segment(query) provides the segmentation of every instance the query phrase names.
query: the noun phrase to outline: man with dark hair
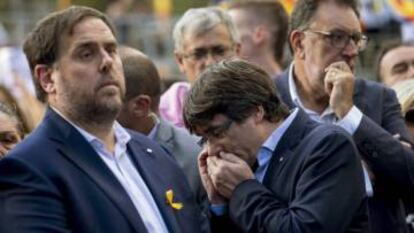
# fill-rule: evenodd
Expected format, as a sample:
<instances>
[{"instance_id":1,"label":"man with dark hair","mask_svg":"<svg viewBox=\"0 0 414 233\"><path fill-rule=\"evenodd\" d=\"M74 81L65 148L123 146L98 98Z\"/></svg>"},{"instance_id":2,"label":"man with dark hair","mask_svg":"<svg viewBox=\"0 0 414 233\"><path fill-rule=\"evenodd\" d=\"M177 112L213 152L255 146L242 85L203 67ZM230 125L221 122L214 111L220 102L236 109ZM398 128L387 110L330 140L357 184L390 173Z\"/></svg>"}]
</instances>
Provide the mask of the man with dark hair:
<instances>
[{"instance_id":1,"label":"man with dark hair","mask_svg":"<svg viewBox=\"0 0 414 233\"><path fill-rule=\"evenodd\" d=\"M380 81L389 87L393 86L395 84L399 81L410 79L414 79L414 42L406 42L395 41L387 43L383 47L378 57L377 62L377 73Z\"/></svg>"},{"instance_id":2,"label":"man with dark hair","mask_svg":"<svg viewBox=\"0 0 414 233\"><path fill-rule=\"evenodd\" d=\"M24 50L28 58L36 84L39 98L48 103L49 108L43 121L34 132L12 150L6 158L0 161L0 232L14 233L37 232L75 232L98 233L121 232L125 233L152 232L201 232L205 222L194 201L188 184L182 181L185 177L178 166L160 146L142 135L127 131L114 121L122 107L125 88L122 66L113 29L105 15L91 8L74 6L49 15L38 23L24 43Z\"/></svg>"},{"instance_id":3,"label":"man with dark hair","mask_svg":"<svg viewBox=\"0 0 414 233\"><path fill-rule=\"evenodd\" d=\"M230 216L234 224L244 232L316 232L320 233L363 232L366 219L366 207L362 168L354 145L349 135L339 127L314 122L301 109L296 109L289 113L285 105L280 102L274 86L268 74L259 67L241 60L230 60L221 62L206 69L192 87L185 103L184 112L184 121L187 128L201 137L205 147L199 158L199 171L211 205L213 231L226 232L236 232L236 228L226 221L226 216ZM227 231L222 230L229 227Z\"/></svg>"},{"instance_id":4,"label":"man with dark hair","mask_svg":"<svg viewBox=\"0 0 414 233\"><path fill-rule=\"evenodd\" d=\"M414 193L414 153L411 147L404 145L412 142L400 112L400 107L393 91L377 83L362 79L356 79L354 75L357 55L366 47L367 37L362 34L356 0L298 0L292 13L290 25L289 41L293 52L293 62L287 70L276 80L276 84L283 100L290 108L301 107L313 120L339 125L351 134L362 158L365 169L366 192L368 196L368 207L370 232L374 233L385 232L406 232L407 228L404 219L404 211L401 207L401 196L408 196L412 197Z\"/></svg>"},{"instance_id":5,"label":"man with dark hair","mask_svg":"<svg viewBox=\"0 0 414 233\"><path fill-rule=\"evenodd\" d=\"M282 4L276 0L269 0L265 1L249 1L235 2L230 5L228 11L233 20L239 35L241 45L240 56L243 58L260 66L273 78L282 73L283 65L285 57L284 57L288 28L288 16Z\"/></svg>"},{"instance_id":6,"label":"man with dark hair","mask_svg":"<svg viewBox=\"0 0 414 233\"><path fill-rule=\"evenodd\" d=\"M194 193L200 198L203 193L199 173L197 167L197 157L201 149L197 143L197 138L189 134L185 129L179 128L164 120L158 117L158 108L161 91L161 81L157 70L153 62L143 53L135 49L127 47L121 47L120 52L121 60L123 64L124 74L126 82L126 97L118 118L119 123L125 127L142 133L164 146L174 157L184 172Z\"/></svg>"}]
</instances>

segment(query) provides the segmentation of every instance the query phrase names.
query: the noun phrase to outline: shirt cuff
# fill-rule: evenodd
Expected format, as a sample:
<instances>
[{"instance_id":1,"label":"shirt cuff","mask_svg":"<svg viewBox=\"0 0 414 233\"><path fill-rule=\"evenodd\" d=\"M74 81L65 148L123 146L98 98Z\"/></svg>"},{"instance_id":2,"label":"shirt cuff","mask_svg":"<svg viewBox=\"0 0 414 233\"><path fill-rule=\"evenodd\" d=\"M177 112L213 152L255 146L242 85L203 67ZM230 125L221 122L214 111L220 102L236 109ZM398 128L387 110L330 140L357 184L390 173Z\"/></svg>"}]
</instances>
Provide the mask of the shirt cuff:
<instances>
[{"instance_id":1,"label":"shirt cuff","mask_svg":"<svg viewBox=\"0 0 414 233\"><path fill-rule=\"evenodd\" d=\"M361 122L363 115L363 113L354 105L348 113L342 119L337 121L336 124L337 125L341 127L345 130L350 134L353 135L359 126Z\"/></svg>"},{"instance_id":2,"label":"shirt cuff","mask_svg":"<svg viewBox=\"0 0 414 233\"><path fill-rule=\"evenodd\" d=\"M373 195L373 186L369 177L368 172L366 167L362 164L364 178L365 186L366 193L368 197L372 197Z\"/></svg>"},{"instance_id":3,"label":"shirt cuff","mask_svg":"<svg viewBox=\"0 0 414 233\"><path fill-rule=\"evenodd\" d=\"M214 213L217 216L222 216L226 214L227 214L228 209L228 205L226 204L211 204L210 207L210 211Z\"/></svg>"}]
</instances>

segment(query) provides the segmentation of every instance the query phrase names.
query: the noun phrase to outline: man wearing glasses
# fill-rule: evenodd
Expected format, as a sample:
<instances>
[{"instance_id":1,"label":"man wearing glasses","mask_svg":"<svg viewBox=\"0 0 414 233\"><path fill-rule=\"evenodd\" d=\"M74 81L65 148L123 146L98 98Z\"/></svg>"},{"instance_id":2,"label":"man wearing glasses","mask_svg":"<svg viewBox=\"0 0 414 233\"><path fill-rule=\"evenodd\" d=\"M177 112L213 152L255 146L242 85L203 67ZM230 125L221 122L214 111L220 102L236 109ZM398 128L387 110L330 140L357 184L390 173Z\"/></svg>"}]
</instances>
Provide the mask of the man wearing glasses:
<instances>
[{"instance_id":1,"label":"man wearing glasses","mask_svg":"<svg viewBox=\"0 0 414 233\"><path fill-rule=\"evenodd\" d=\"M283 100L290 108L301 107L314 121L327 122L339 125L351 134L363 159L366 189L368 197L369 221L370 232L375 233L384 232L408 232L404 220L404 211L401 207L401 197L407 195L414 195L414 154L412 148L404 145L411 144L411 139L400 113L400 108L395 95L391 90L376 83L361 79L354 79L355 64L358 53L366 47L367 37L362 34L356 0L350 1L332 0L314 1L298 0L292 14L289 35L289 40L293 53L293 62L286 72L275 81Z\"/></svg>"},{"instance_id":2,"label":"man wearing glasses","mask_svg":"<svg viewBox=\"0 0 414 233\"><path fill-rule=\"evenodd\" d=\"M356 148L347 132L339 127L328 124L320 124L310 119L304 111L297 108L290 112L281 101L269 75L259 67L241 60L226 60L210 66L199 77L190 91L184 107L184 117L186 128L200 136L205 147L199 158L199 168L201 177L209 198L212 215L212 232L240 232L254 233L258 232L281 233L351 233L364 232L366 220L366 202L362 169Z\"/></svg>"},{"instance_id":3,"label":"man wearing glasses","mask_svg":"<svg viewBox=\"0 0 414 233\"><path fill-rule=\"evenodd\" d=\"M182 112L182 108L185 96L189 89L191 84L195 81L198 75L209 65L217 62L225 58L232 57L239 54L240 46L237 42L236 29L230 17L227 13L216 7L201 8L189 9L176 24L173 31L173 35L175 47L174 55L180 70L187 78L189 82L179 82L174 84L161 96L160 103L160 116L164 119L170 121L176 126L183 127Z\"/></svg>"}]
</instances>

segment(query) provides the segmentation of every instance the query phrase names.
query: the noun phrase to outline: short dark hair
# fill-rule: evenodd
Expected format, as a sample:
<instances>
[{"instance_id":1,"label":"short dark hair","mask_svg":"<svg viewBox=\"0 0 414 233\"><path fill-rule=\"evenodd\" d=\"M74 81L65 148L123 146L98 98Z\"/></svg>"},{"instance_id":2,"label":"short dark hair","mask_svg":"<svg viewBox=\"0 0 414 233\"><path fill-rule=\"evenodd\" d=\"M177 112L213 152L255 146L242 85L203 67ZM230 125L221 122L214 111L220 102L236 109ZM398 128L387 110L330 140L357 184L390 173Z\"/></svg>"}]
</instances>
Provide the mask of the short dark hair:
<instances>
[{"instance_id":1,"label":"short dark hair","mask_svg":"<svg viewBox=\"0 0 414 233\"><path fill-rule=\"evenodd\" d=\"M293 9L291 16L289 28L289 35L295 30L303 30L307 28L312 21L313 17L314 17L319 6L324 3L329 2L333 2L339 6L350 7L355 13L359 18L358 0L297 0Z\"/></svg>"},{"instance_id":2,"label":"short dark hair","mask_svg":"<svg viewBox=\"0 0 414 233\"><path fill-rule=\"evenodd\" d=\"M264 23L268 26L272 36L273 51L274 57L277 62L282 63L285 48L285 44L287 39L288 25L289 20L288 15L282 4L276 0L254 1L250 0L249 1L235 2L229 6L229 10L236 9L245 11L248 15L261 23Z\"/></svg>"},{"instance_id":3,"label":"short dark hair","mask_svg":"<svg viewBox=\"0 0 414 233\"><path fill-rule=\"evenodd\" d=\"M155 65L146 55L135 49L124 46L120 48L120 56L122 61L126 86L126 90L125 101L128 101L133 98L139 95L143 94L147 95L151 97L152 101L151 109L154 110L158 109L159 102L161 93L161 82L159 74ZM129 50L132 51L130 54Z\"/></svg>"},{"instance_id":4,"label":"short dark hair","mask_svg":"<svg viewBox=\"0 0 414 233\"><path fill-rule=\"evenodd\" d=\"M264 118L271 122L276 122L286 117L289 113L288 109L279 99L274 83L266 72L259 67L246 61L239 59L231 59L222 61L209 67L201 74L192 87L186 99L184 107L184 123L192 134L197 126L206 125L213 119L216 114L222 114L236 122L242 122L250 116L253 110L260 106L264 108L265 114Z\"/></svg>"},{"instance_id":5,"label":"short dark hair","mask_svg":"<svg viewBox=\"0 0 414 233\"><path fill-rule=\"evenodd\" d=\"M51 65L57 60L60 55L60 50L63 37L70 35L77 24L85 18L90 17L101 19L110 29L116 36L115 29L109 19L102 13L92 8L81 6L72 6L64 10L52 13L39 21L34 29L30 33L25 40L23 46L24 51L31 69L37 97L41 102L46 102L47 93L42 88L34 73L34 69L37 64L42 64Z\"/></svg>"},{"instance_id":6,"label":"short dark hair","mask_svg":"<svg viewBox=\"0 0 414 233\"><path fill-rule=\"evenodd\" d=\"M376 60L375 69L377 77L380 82L382 82L384 81L382 76L381 75L381 63L384 56L389 52L399 47L406 47L404 46L410 47L414 46L414 42L413 41L409 41L403 42L401 40L397 39L396 40L392 40L386 41L381 45L380 51L377 56Z\"/></svg>"}]
</instances>

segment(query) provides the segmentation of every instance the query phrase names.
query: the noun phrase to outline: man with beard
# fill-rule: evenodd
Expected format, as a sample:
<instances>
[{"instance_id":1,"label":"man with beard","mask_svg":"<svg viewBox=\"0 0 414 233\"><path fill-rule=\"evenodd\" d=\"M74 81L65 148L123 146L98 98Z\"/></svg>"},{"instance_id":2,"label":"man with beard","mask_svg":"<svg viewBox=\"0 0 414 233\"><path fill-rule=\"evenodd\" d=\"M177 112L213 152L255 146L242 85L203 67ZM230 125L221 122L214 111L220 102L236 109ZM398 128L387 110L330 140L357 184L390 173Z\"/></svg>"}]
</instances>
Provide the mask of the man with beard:
<instances>
[{"instance_id":1,"label":"man with beard","mask_svg":"<svg viewBox=\"0 0 414 233\"><path fill-rule=\"evenodd\" d=\"M393 91L377 83L362 79L356 79L354 75L356 59L359 53L366 47L367 37L362 34L356 0L326 0L320 1L298 0L292 13L290 25L289 40L293 53L293 62L287 71L275 81L282 99L290 108L300 107L313 119L317 121L336 124L347 130L351 134L363 161L366 177L366 192L368 196L368 205L369 225L371 233L390 232L407 232L401 198L414 196L414 153L411 146L411 139L400 112L400 107Z\"/></svg>"},{"instance_id":2,"label":"man with beard","mask_svg":"<svg viewBox=\"0 0 414 233\"><path fill-rule=\"evenodd\" d=\"M50 105L42 124L23 142L16 147L0 164L0 213L1 219L0 232L84 232L88 233L111 232L203 232L202 227L207 226L193 199L190 189L183 174L174 160L159 146L145 137L125 130L115 120L122 106L122 100L125 90L124 78L113 27L105 15L93 9L75 6L52 14L41 20L25 41L24 50L30 64L39 99Z\"/></svg>"}]
</instances>

